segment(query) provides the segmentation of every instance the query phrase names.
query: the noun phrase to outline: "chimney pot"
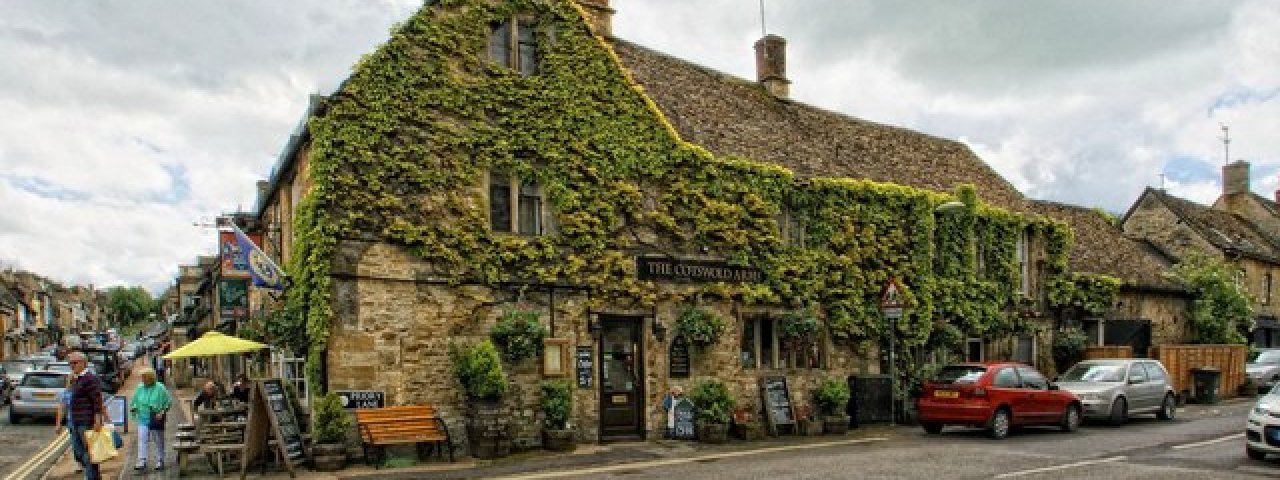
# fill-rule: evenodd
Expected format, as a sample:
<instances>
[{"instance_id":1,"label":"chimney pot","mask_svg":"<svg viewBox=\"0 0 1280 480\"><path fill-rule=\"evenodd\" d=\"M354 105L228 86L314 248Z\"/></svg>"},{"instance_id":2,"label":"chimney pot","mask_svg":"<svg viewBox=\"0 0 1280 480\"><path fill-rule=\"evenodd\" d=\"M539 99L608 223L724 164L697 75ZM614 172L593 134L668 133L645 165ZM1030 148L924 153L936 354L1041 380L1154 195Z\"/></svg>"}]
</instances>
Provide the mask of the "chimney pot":
<instances>
[{"instance_id":1,"label":"chimney pot","mask_svg":"<svg viewBox=\"0 0 1280 480\"><path fill-rule=\"evenodd\" d=\"M780 36L769 34L757 41L754 46L756 56L757 78L769 93L780 98L788 98L790 81L786 77L786 58L785 54L786 40Z\"/></svg>"},{"instance_id":2,"label":"chimney pot","mask_svg":"<svg viewBox=\"0 0 1280 480\"><path fill-rule=\"evenodd\" d=\"M1250 180L1249 176L1250 164L1242 160L1227 164L1222 167L1223 177L1223 191L1224 195L1229 195L1247 193L1250 191Z\"/></svg>"},{"instance_id":3,"label":"chimney pot","mask_svg":"<svg viewBox=\"0 0 1280 480\"><path fill-rule=\"evenodd\" d=\"M578 0L578 3L582 6L589 16L589 22L594 34L607 38L612 36L612 16L617 11L610 7L610 0Z\"/></svg>"}]
</instances>

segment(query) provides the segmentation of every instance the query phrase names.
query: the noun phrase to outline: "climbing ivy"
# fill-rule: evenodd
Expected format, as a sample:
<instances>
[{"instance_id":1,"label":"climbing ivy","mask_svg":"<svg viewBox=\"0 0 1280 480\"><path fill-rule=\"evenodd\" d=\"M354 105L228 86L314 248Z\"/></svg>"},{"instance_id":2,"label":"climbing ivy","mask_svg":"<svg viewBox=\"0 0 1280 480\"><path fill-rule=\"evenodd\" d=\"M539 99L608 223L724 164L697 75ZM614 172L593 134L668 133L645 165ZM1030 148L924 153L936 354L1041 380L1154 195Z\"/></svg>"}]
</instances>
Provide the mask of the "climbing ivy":
<instances>
[{"instance_id":1,"label":"climbing ivy","mask_svg":"<svg viewBox=\"0 0 1280 480\"><path fill-rule=\"evenodd\" d=\"M572 283L590 288L595 305L622 300L638 305L720 298L796 307L819 305L831 337L848 345L879 339L888 334L875 299L889 276L901 278L911 311L898 325L897 338L906 345L924 345L939 319L972 334L995 334L1017 328L1013 292L1019 280L1014 254L1019 231L1046 237L1050 263L1064 271L1070 232L1064 225L986 206L971 185L950 194L848 178L798 178L784 167L733 157L719 157L684 141L638 85L633 83L606 42L590 35L579 7L570 0L517 0L498 2L439 0L398 27L384 45L363 58L321 114L311 119L310 167L314 185L295 217L295 250L288 269L295 282L287 298L287 321L306 326L309 375L317 376L334 313L330 301L330 265L339 239L373 240L403 245L435 269L429 274L461 283ZM763 282L664 288L637 278L632 251L709 252L762 271ZM484 179L491 170L540 184L555 221L548 234L534 237L489 232ZM527 77L487 60L489 27L517 15L537 20L538 73ZM806 249L785 244L774 218L783 210L805 217ZM934 208L957 197L967 205L963 211L943 215Z\"/></svg>"},{"instance_id":2,"label":"climbing ivy","mask_svg":"<svg viewBox=\"0 0 1280 480\"><path fill-rule=\"evenodd\" d=\"M1050 277L1046 286L1049 307L1056 309L1076 309L1089 316L1100 316L1110 310L1115 303L1118 291L1123 282L1117 278L1099 274L1073 273L1073 274Z\"/></svg>"}]
</instances>

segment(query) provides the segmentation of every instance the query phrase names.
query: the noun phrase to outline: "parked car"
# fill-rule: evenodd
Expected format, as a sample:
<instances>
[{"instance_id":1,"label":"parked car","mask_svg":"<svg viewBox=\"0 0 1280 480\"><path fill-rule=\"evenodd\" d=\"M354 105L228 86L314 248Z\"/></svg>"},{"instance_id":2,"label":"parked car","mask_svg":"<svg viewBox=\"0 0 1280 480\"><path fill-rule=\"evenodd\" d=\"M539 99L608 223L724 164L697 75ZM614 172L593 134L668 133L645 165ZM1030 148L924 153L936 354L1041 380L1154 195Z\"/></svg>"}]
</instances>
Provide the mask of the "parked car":
<instances>
[{"instance_id":1,"label":"parked car","mask_svg":"<svg viewBox=\"0 0 1280 480\"><path fill-rule=\"evenodd\" d=\"M1280 383L1280 349L1263 349L1252 353L1246 367L1246 374L1259 389L1259 391L1268 391L1278 383Z\"/></svg>"},{"instance_id":2,"label":"parked car","mask_svg":"<svg viewBox=\"0 0 1280 480\"><path fill-rule=\"evenodd\" d=\"M64 373L72 373L72 369L70 364L66 362L53 362L55 363L46 364L42 370L47 371L59 372Z\"/></svg>"},{"instance_id":3,"label":"parked car","mask_svg":"<svg viewBox=\"0 0 1280 480\"><path fill-rule=\"evenodd\" d=\"M104 347L84 348L81 352L86 356L87 360L103 383L104 392L115 393L123 383L126 375L120 365L116 349Z\"/></svg>"},{"instance_id":4,"label":"parked car","mask_svg":"<svg viewBox=\"0 0 1280 480\"><path fill-rule=\"evenodd\" d=\"M24 374L29 371L37 369L37 365L32 362L24 360L19 360L15 361L9 361L3 362L4 375L7 377L10 388L14 387L20 383Z\"/></svg>"},{"instance_id":5,"label":"parked car","mask_svg":"<svg viewBox=\"0 0 1280 480\"><path fill-rule=\"evenodd\" d=\"M1159 361L1145 359L1098 359L1079 362L1058 378L1056 383L1063 389L1076 394L1081 400L1086 418L1107 419L1113 426L1125 423L1130 415L1136 413L1151 413L1163 420L1173 420L1176 414L1176 396L1167 371Z\"/></svg>"},{"instance_id":6,"label":"parked car","mask_svg":"<svg viewBox=\"0 0 1280 480\"><path fill-rule=\"evenodd\" d=\"M1037 370L1027 364L1004 362L954 364L943 367L935 377L926 383L917 404L920 423L926 432L933 434L940 433L945 425L962 425L985 428L992 438L1001 439L1006 437L1014 426L1037 425L1057 425L1067 432L1075 431L1082 421L1082 406L1075 395L1052 384Z\"/></svg>"},{"instance_id":7,"label":"parked car","mask_svg":"<svg viewBox=\"0 0 1280 480\"><path fill-rule=\"evenodd\" d=\"M1256 401L1254 406L1250 411L1245 428L1246 446L1246 452L1249 457L1255 460L1263 460L1269 454L1280 454L1280 385L1277 385Z\"/></svg>"},{"instance_id":8,"label":"parked car","mask_svg":"<svg viewBox=\"0 0 1280 480\"><path fill-rule=\"evenodd\" d=\"M9 422L16 425L23 417L36 416L45 416L52 417L56 415L58 403L58 395L65 389L68 373L45 371L30 371L25 374L15 390L9 410Z\"/></svg>"}]
</instances>

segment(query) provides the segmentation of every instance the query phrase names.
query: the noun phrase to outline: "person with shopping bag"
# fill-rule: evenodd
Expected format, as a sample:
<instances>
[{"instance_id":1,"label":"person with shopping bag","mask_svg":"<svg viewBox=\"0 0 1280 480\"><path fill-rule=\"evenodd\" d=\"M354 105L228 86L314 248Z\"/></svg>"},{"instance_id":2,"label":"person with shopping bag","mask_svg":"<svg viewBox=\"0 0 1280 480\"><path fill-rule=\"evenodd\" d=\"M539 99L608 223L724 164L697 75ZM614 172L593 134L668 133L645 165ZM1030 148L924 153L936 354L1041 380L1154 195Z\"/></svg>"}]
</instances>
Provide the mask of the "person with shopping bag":
<instances>
[{"instance_id":1,"label":"person with shopping bag","mask_svg":"<svg viewBox=\"0 0 1280 480\"><path fill-rule=\"evenodd\" d=\"M164 428L167 412L171 405L171 398L164 385L157 381L157 374L153 369L144 367L139 373L141 380L131 398L131 412L138 429L138 444L136 470L141 471L146 469L150 446L154 445L156 452L154 464L157 471L164 470Z\"/></svg>"},{"instance_id":2,"label":"person with shopping bag","mask_svg":"<svg viewBox=\"0 0 1280 480\"><path fill-rule=\"evenodd\" d=\"M86 358L82 352L73 352L67 356L74 378L70 388L70 414L67 419L73 455L82 468L86 480L101 480L98 463L94 463L91 455L89 442L91 438L86 435L100 436L104 420L107 416L104 403L100 379L93 373L86 370L87 364Z\"/></svg>"}]
</instances>

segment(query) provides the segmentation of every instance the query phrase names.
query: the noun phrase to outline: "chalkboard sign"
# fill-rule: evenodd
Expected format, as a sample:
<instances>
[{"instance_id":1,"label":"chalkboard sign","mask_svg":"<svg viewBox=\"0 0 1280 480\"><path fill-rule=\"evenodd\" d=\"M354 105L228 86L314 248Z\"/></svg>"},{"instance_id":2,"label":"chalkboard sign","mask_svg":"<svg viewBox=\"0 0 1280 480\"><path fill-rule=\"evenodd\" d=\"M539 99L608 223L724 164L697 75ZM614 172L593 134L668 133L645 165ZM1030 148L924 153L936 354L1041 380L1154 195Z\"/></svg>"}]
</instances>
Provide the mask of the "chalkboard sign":
<instances>
[{"instance_id":1,"label":"chalkboard sign","mask_svg":"<svg viewBox=\"0 0 1280 480\"><path fill-rule=\"evenodd\" d=\"M291 478L295 476L294 466L306 462L306 454L301 432L292 409L292 404L280 378L255 380L251 395L244 444L241 456L241 479L246 478L248 468L254 461L261 461L265 471L268 440L274 438Z\"/></svg>"},{"instance_id":2,"label":"chalkboard sign","mask_svg":"<svg viewBox=\"0 0 1280 480\"><path fill-rule=\"evenodd\" d=\"M669 376L672 378L688 378L690 375L690 359L689 346L688 342L683 335L677 335L673 340L669 352Z\"/></svg>"},{"instance_id":3,"label":"chalkboard sign","mask_svg":"<svg viewBox=\"0 0 1280 480\"><path fill-rule=\"evenodd\" d=\"M794 411L791 403L786 377L765 377L760 380L760 386L762 398L770 433L776 435L778 426L795 424Z\"/></svg>"},{"instance_id":4,"label":"chalkboard sign","mask_svg":"<svg viewBox=\"0 0 1280 480\"><path fill-rule=\"evenodd\" d=\"M575 359L578 388L590 388L592 384L593 372L593 347L587 346L577 346Z\"/></svg>"},{"instance_id":5,"label":"chalkboard sign","mask_svg":"<svg viewBox=\"0 0 1280 480\"><path fill-rule=\"evenodd\" d=\"M696 435L694 425L695 416L694 409L694 405L687 399L682 398L675 401L672 407L673 425L671 431L671 437L677 439L694 439Z\"/></svg>"},{"instance_id":6,"label":"chalkboard sign","mask_svg":"<svg viewBox=\"0 0 1280 480\"><path fill-rule=\"evenodd\" d=\"M385 407L385 394L383 391L361 390L356 391L336 391L343 404L343 409L360 409L381 408Z\"/></svg>"}]
</instances>

